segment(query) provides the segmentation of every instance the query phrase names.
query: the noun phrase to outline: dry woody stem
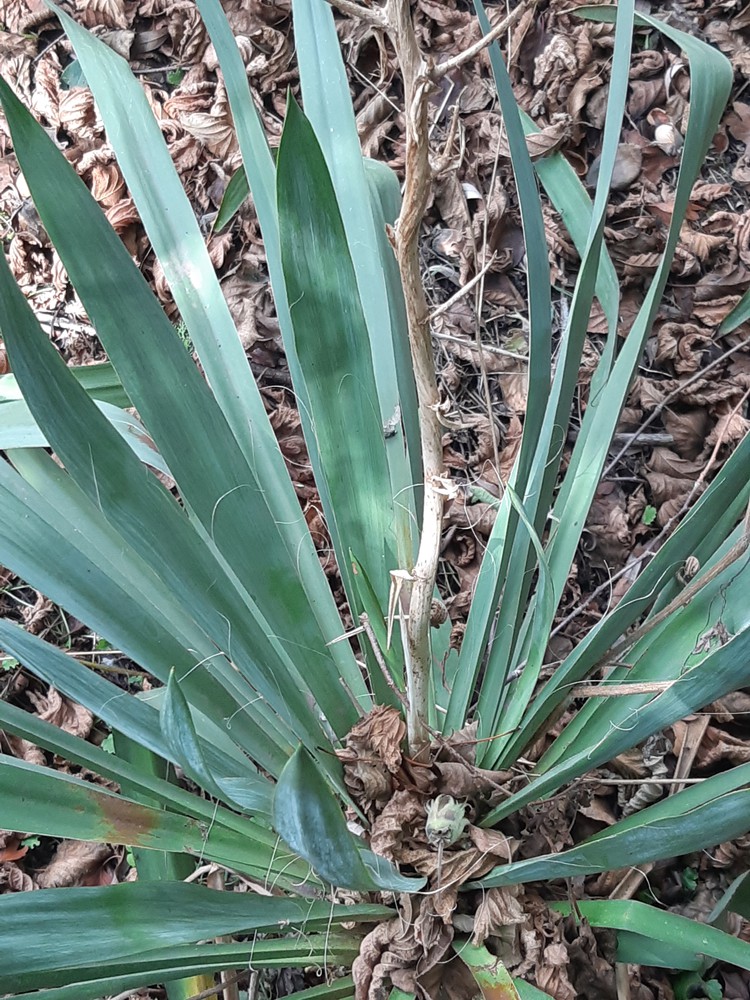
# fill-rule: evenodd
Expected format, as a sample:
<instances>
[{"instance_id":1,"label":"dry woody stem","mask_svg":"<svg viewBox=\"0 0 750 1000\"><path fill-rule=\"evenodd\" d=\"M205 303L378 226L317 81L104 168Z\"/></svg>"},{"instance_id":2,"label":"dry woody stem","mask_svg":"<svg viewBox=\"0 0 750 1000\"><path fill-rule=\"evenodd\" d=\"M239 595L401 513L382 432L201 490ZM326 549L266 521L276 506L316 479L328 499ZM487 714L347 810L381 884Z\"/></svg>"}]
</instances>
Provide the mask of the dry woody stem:
<instances>
[{"instance_id":1,"label":"dry woody stem","mask_svg":"<svg viewBox=\"0 0 750 1000\"><path fill-rule=\"evenodd\" d=\"M413 366L417 388L424 476L423 528L416 561L411 573L408 621L406 626L405 647L408 696L407 736L411 753L418 753L429 741L426 723L431 662L430 613L438 563L443 510L442 481L444 477L441 431L437 410L439 400L428 318L429 312L420 273L418 246L420 228L427 206L431 183L428 140L427 98L433 86L430 74L431 66L421 53L417 44L408 0L388 0L383 10L388 32L395 50L403 79L406 129L405 185L401 212L391 237L403 285Z\"/></svg>"}]
</instances>

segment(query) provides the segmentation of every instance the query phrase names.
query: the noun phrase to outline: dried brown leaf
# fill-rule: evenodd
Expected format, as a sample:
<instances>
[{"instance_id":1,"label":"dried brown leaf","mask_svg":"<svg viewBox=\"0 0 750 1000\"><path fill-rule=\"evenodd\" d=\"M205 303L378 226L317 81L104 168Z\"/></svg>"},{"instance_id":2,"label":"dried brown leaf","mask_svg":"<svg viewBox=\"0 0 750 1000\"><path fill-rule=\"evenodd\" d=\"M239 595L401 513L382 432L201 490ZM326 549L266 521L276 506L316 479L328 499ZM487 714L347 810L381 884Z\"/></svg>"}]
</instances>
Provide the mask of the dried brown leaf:
<instances>
[{"instance_id":1,"label":"dried brown leaf","mask_svg":"<svg viewBox=\"0 0 750 1000\"><path fill-rule=\"evenodd\" d=\"M389 771L395 773L401 765L402 757L401 744L406 734L406 725L397 709L386 706L377 706L363 719L353 727L347 738L347 747L374 753L384 762Z\"/></svg>"},{"instance_id":2,"label":"dried brown leaf","mask_svg":"<svg viewBox=\"0 0 750 1000\"><path fill-rule=\"evenodd\" d=\"M41 719L59 727L66 732L84 739L88 737L93 724L93 715L89 710L71 701L63 696L54 688L49 688L45 694L37 693L30 689L27 696L34 706L38 715Z\"/></svg>"},{"instance_id":3,"label":"dried brown leaf","mask_svg":"<svg viewBox=\"0 0 750 1000\"><path fill-rule=\"evenodd\" d=\"M112 849L109 845L90 842L64 840L58 846L54 856L46 868L39 873L38 880L40 887L45 888L91 884L96 884L96 880L88 881L92 876L112 854Z\"/></svg>"},{"instance_id":4,"label":"dried brown leaf","mask_svg":"<svg viewBox=\"0 0 750 1000\"><path fill-rule=\"evenodd\" d=\"M504 887L500 888L491 888L484 894L476 911L473 938L473 943L477 946L481 945L487 937L498 935L510 925L521 924L525 922L526 917L518 898L518 887Z\"/></svg>"}]
</instances>

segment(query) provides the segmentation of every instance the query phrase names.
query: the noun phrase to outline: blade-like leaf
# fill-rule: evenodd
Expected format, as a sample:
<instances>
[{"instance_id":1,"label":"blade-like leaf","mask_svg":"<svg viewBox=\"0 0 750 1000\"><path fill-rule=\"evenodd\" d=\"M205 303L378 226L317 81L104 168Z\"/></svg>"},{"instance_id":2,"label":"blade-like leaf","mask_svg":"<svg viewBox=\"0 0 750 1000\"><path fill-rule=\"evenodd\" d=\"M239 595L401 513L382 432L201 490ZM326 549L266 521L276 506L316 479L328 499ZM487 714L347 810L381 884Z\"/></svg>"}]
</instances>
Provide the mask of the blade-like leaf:
<instances>
[{"instance_id":1,"label":"blade-like leaf","mask_svg":"<svg viewBox=\"0 0 750 1000\"><path fill-rule=\"evenodd\" d=\"M150 985L156 981L167 981L239 966L262 968L288 968L333 965L350 965L357 953L360 938L350 932L346 934L321 933L271 940L260 939L254 934L250 941L234 944L208 945L177 945L135 956L121 956L106 964L83 964L54 971L45 975L31 971L5 978L0 971L0 990L12 989L14 997L32 997L36 1000L93 1000ZM70 985L31 994L19 991L31 990L38 984L44 986Z\"/></svg>"},{"instance_id":2,"label":"blade-like leaf","mask_svg":"<svg viewBox=\"0 0 750 1000\"><path fill-rule=\"evenodd\" d=\"M47 448L49 443L33 417L26 403L22 399L3 403L0 407L0 450L28 448ZM97 406L132 449L141 462L169 477L169 470L154 443L139 420L119 407L97 400Z\"/></svg>"},{"instance_id":3,"label":"blade-like leaf","mask_svg":"<svg viewBox=\"0 0 750 1000\"><path fill-rule=\"evenodd\" d=\"M402 288L394 255L386 236L384 222L393 225L399 208L383 219L382 201L373 201L367 167L363 159L345 67L330 5L323 0L293 0L292 7L296 49L305 115L312 126L326 162L345 231L367 332L363 338L362 349L369 346L381 425L392 427L385 446L390 478L390 496L402 498L393 515L399 567L411 568L416 550L413 532L415 510L410 500L412 482L420 479L417 401L412 369ZM379 179L389 175L398 192L397 177L380 163ZM416 463L409 450L416 445ZM371 175L379 169L373 165ZM343 540L355 548L350 539Z\"/></svg>"},{"instance_id":4,"label":"blade-like leaf","mask_svg":"<svg viewBox=\"0 0 750 1000\"><path fill-rule=\"evenodd\" d=\"M705 924L632 900L577 901L575 909L594 927L603 927L619 930L630 930L666 944L677 942L680 949L688 949L712 959L729 963L744 969L750 969L750 944ZM552 903L552 908L565 913L571 911L568 903Z\"/></svg>"},{"instance_id":5,"label":"blade-like leaf","mask_svg":"<svg viewBox=\"0 0 750 1000\"><path fill-rule=\"evenodd\" d=\"M248 761L243 776L210 765L206 752L195 730L187 701L173 671L170 675L166 695L161 710L161 727L167 743L175 758L185 771L203 789L231 806L251 812L259 812L270 815L271 791L269 784L260 777Z\"/></svg>"},{"instance_id":6,"label":"blade-like leaf","mask_svg":"<svg viewBox=\"0 0 750 1000\"><path fill-rule=\"evenodd\" d=\"M514 884L525 881L587 874L687 853L707 847L747 832L750 825L750 791L741 788L750 781L750 765L743 765L725 774L709 779L700 786L687 789L620 822L567 851L497 867L477 885L486 886Z\"/></svg>"},{"instance_id":7,"label":"blade-like leaf","mask_svg":"<svg viewBox=\"0 0 750 1000\"><path fill-rule=\"evenodd\" d=\"M520 451L511 482L523 499L548 400L551 373L551 290L544 224L538 190L524 135L519 111L498 43L489 46L490 59L507 135L518 193L526 254L530 321L527 408ZM488 543L474 591L467 628L462 643L458 667L445 721L445 729L458 728L463 725L490 636L501 593L508 580L507 568L512 557L513 541L518 525L518 516L514 507L506 503L501 506ZM490 26L481 0L474 3L482 31L486 33ZM494 696L501 690L504 676L487 679ZM488 714L490 719L498 705L498 698ZM533 512L531 519L539 531ZM517 571L511 576L522 577Z\"/></svg>"},{"instance_id":8,"label":"blade-like leaf","mask_svg":"<svg viewBox=\"0 0 750 1000\"><path fill-rule=\"evenodd\" d=\"M133 765L33 715L0 700L0 724L5 731L29 741L93 772L120 784L125 794L209 824L219 824L242 835L249 845L256 845L259 867L264 861L272 867L277 849L277 840L265 827L222 808L217 809L214 804ZM296 871L288 873L295 881L305 877L305 869L299 863ZM117 732L116 739L124 739Z\"/></svg>"},{"instance_id":9,"label":"blade-like leaf","mask_svg":"<svg viewBox=\"0 0 750 1000\"><path fill-rule=\"evenodd\" d=\"M308 860L321 878L334 885L364 890L387 889L394 891L416 891L425 884L425 879L412 879L401 876L396 868L385 859L358 846L348 829L340 806L321 774L304 748L300 747L287 764L276 786L273 809L274 828L293 851Z\"/></svg>"},{"instance_id":10,"label":"blade-like leaf","mask_svg":"<svg viewBox=\"0 0 750 1000\"><path fill-rule=\"evenodd\" d=\"M223 195L221 203L213 225L213 232L219 233L227 226L249 195L249 187L244 168L242 164L235 172L227 185Z\"/></svg>"},{"instance_id":11,"label":"blade-like leaf","mask_svg":"<svg viewBox=\"0 0 750 1000\"><path fill-rule=\"evenodd\" d=\"M43 450L13 451L11 457L26 483L5 463L0 463L0 561L28 582L81 619L137 663L148 664L149 671L165 683L174 666L192 703L212 717L270 773L278 773L291 752L291 736L277 715L266 716L267 708L181 605L180 594L169 590L103 517L101 510L78 489L70 478ZM46 654L47 647L39 642L27 666L35 673L45 668L49 682L95 712L100 710L88 701L97 684L84 671L75 696L66 687L77 674L64 657ZM110 706L111 698L123 694L103 685L110 693L100 699L100 706Z\"/></svg>"},{"instance_id":12,"label":"blade-like leaf","mask_svg":"<svg viewBox=\"0 0 750 1000\"><path fill-rule=\"evenodd\" d=\"M702 968L704 963L702 957L671 940L667 942L657 940L640 933L621 929L617 935L617 961L621 963L642 965L681 970L697 970Z\"/></svg>"},{"instance_id":13,"label":"blade-like leaf","mask_svg":"<svg viewBox=\"0 0 750 1000\"><path fill-rule=\"evenodd\" d=\"M322 931L341 920L374 921L392 916L392 911L383 906L364 904L347 907L323 901L301 900L253 893L219 892L189 883L138 882L102 887L72 888L62 893L57 890L42 890L32 893L5 894L0 900L0 919L3 925L4 958L2 972L3 982L40 964L41 955L46 970L64 969L79 964L107 963L126 956L146 955L172 945L186 944L214 937L258 931L273 933L286 925L312 932ZM123 919L130 912L136 919ZM36 929L33 935L28 934L29 927Z\"/></svg>"},{"instance_id":14,"label":"blade-like leaf","mask_svg":"<svg viewBox=\"0 0 750 1000\"><path fill-rule=\"evenodd\" d=\"M474 946L469 938L458 938L453 941L453 946L462 962L466 964L480 989L483 997L487 1000L521 1000L513 980L502 961L496 956L489 952L485 946Z\"/></svg>"},{"instance_id":15,"label":"blade-like leaf","mask_svg":"<svg viewBox=\"0 0 750 1000\"><path fill-rule=\"evenodd\" d=\"M11 758L4 758L0 767L0 797L4 814L13 817L14 825L28 832L49 836L143 847L147 849L187 853L251 873L265 879L268 870L260 869L254 845L234 831L206 822L151 808L68 775Z\"/></svg>"},{"instance_id":16,"label":"blade-like leaf","mask_svg":"<svg viewBox=\"0 0 750 1000\"><path fill-rule=\"evenodd\" d=\"M297 355L301 364L311 409L311 418L323 467L337 532L363 565L381 604L386 604L391 560L386 554L393 549L393 505L381 420L366 327L351 259L330 177L313 131L294 101L290 98L278 156L277 179L281 249ZM348 553L339 555L340 567Z\"/></svg>"},{"instance_id":17,"label":"blade-like leaf","mask_svg":"<svg viewBox=\"0 0 750 1000\"><path fill-rule=\"evenodd\" d=\"M215 48L221 67L245 169L262 232L269 273L287 360L292 379L311 464L324 509L328 511L331 507L315 435L312 431L309 400L296 351L281 259L277 208L275 166L251 92L245 66L219 0L197 0L197 5ZM336 662L347 687L365 711L372 702L348 643L333 643L328 650ZM324 635L329 643L341 634L340 620L330 595L319 595L312 603ZM331 520L327 525L335 551L340 557L348 551L347 542L339 537L335 523ZM298 519L297 500L292 495L286 515L278 514L281 521ZM297 560L300 556L290 539L289 550ZM339 567L345 575L348 571L348 566L343 559ZM308 594L316 595L317 586L308 587ZM316 566L309 570L311 579L320 567ZM314 551L310 557L317 561Z\"/></svg>"},{"instance_id":18,"label":"blade-like leaf","mask_svg":"<svg viewBox=\"0 0 750 1000\"><path fill-rule=\"evenodd\" d=\"M227 573L237 575L237 586L246 588L241 610L222 608L224 640L211 636L220 647L226 643L227 619L232 623L233 641L239 648L245 628L255 631L261 645L293 643L296 651L304 648L309 668L289 685L289 699L296 700L291 688L310 688L312 697L342 732L356 720L353 707L339 681L335 663L316 624L315 609L333 600L310 539L299 504L294 514L268 507L278 487L272 478L265 482L247 459L212 394L120 241L86 188L52 142L6 86L0 82L0 93L13 137L14 147L41 217L117 371L178 484L197 526L227 563ZM27 402L55 451L63 458L56 416L40 411L41 401L28 381L22 385ZM103 477L86 441L77 442L87 468L88 494L96 497L95 477L106 494ZM267 576L275 584L258 590L255 555L262 550ZM315 583L304 588L297 573L315 560ZM299 526L293 542L280 536L280 526L289 522ZM262 670L268 656L257 649L245 655ZM221 583L204 581L203 592L222 593ZM153 558L166 566L171 560L154 550ZM175 537L163 536L176 549L186 549ZM20 383L23 369L16 360L13 366ZM277 589L285 594L284 602L270 597ZM289 659L278 676L294 667ZM183 591L190 575L182 569ZM108 58L119 58L102 44ZM257 609L253 593L265 606ZM184 271L185 260L174 248ZM299 713L310 715L298 702ZM306 550L298 531L308 540ZM134 485L141 476L128 476Z\"/></svg>"},{"instance_id":19,"label":"blade-like leaf","mask_svg":"<svg viewBox=\"0 0 750 1000\"><path fill-rule=\"evenodd\" d=\"M0 620L0 645L36 675L91 711L113 728L118 729L158 755L175 763L181 763L161 735L158 712L145 701L134 697L54 647L10 622ZM246 788L245 795L256 802L259 807L267 811L269 784L264 778L250 772L245 776ZM204 743L201 749L212 768L221 774L237 773L236 763L221 750Z\"/></svg>"}]
</instances>

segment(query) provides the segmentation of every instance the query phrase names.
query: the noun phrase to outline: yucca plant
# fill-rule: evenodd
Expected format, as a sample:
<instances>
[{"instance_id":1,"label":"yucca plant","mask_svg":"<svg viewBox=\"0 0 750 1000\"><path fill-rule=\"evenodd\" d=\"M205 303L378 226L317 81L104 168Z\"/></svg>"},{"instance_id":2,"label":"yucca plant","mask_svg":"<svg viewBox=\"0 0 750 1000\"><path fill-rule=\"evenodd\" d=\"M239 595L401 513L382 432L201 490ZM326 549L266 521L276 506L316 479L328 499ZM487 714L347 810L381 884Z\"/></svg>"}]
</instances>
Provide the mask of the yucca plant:
<instances>
[{"instance_id":1,"label":"yucca plant","mask_svg":"<svg viewBox=\"0 0 750 1000\"><path fill-rule=\"evenodd\" d=\"M719 52L649 17L637 18L684 50L691 69L690 115L665 253L637 319L623 344L617 342L618 282L601 239L625 98L634 21L634 0L619 3L601 170L593 206L562 155L530 163L523 135L535 127L519 114L499 49L490 49L526 233L529 309L528 405L518 460L500 499L460 651L451 649L435 585L444 504L464 491L443 469L439 404L416 247L428 191L427 95L440 72L419 53L405 0L375 6L337 5L386 28L402 68L407 127L405 191L387 166L362 159L331 11L323 0L293 0L304 115L291 97L276 160L262 134L239 53L217 0L196 0L223 67L245 174L263 231L269 274L310 456L354 627L342 621L185 194L142 90L124 61L59 11L203 370L199 370L83 183L5 82L0 93L13 144L37 209L112 365L88 374L66 368L1 260L0 324L22 399L2 404L0 420L7 460L0 463L0 562L72 613L163 684L137 698L15 624L0 622L0 646L32 673L92 711L115 733L115 755L65 733L8 703L0 702L0 727L117 784L120 791L4 755L0 761L1 825L27 833L128 845L135 851L139 881L110 887L48 890L2 896L1 992L84 1000L165 982L171 998L199 992L217 970L319 966L331 972L303 997L548 996L506 972L502 959L507 927L523 918L523 885L558 881L694 851L743 834L750 828L750 764L734 767L644 809L565 852L512 861L522 811L750 679L750 611L746 602L750 441L744 441L621 600L542 684L538 680L558 605L630 383L665 286L689 196L730 91L731 69ZM620 960L694 969L717 958L750 969L750 946L720 930L633 900L577 900L575 916L622 932ZM562 216L581 255L580 273L554 367L552 363L550 284L537 178ZM565 475L560 460L594 295L608 317L609 333ZM531 767L523 755L592 676L588 699ZM219 865L251 891L224 893L184 882L198 859ZM596 5L580 14L614 21L615 10ZM177 488L168 492L152 471L169 472ZM688 558L697 572L687 585L679 572Z\"/></svg>"}]
</instances>

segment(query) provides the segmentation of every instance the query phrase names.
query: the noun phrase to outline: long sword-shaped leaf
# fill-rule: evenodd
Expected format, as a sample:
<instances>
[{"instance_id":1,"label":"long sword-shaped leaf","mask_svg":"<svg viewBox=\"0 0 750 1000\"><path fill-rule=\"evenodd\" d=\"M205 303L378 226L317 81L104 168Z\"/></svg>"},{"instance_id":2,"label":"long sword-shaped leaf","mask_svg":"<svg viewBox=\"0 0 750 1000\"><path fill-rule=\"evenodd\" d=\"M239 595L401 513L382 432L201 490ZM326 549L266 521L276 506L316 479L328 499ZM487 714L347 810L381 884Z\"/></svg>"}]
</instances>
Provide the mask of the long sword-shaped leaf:
<instances>
[{"instance_id":1,"label":"long sword-shaped leaf","mask_svg":"<svg viewBox=\"0 0 750 1000\"><path fill-rule=\"evenodd\" d=\"M380 414L367 333L350 254L327 167L314 133L295 102L290 98L278 157L277 176L281 251L297 354L301 364L311 408L311 418L323 466L337 532L363 565L382 606L386 602L394 542L393 505Z\"/></svg>"},{"instance_id":2,"label":"long sword-shaped leaf","mask_svg":"<svg viewBox=\"0 0 750 1000\"><path fill-rule=\"evenodd\" d=\"M27 448L48 448L48 441L34 419L24 400L14 400L0 404L0 450ZM97 401L98 407L133 450L143 463L168 476L170 472L158 450L138 419L121 408L101 401Z\"/></svg>"},{"instance_id":3,"label":"long sword-shaped leaf","mask_svg":"<svg viewBox=\"0 0 750 1000\"><path fill-rule=\"evenodd\" d=\"M327 512L331 507L316 439L311 426L309 401L296 350L281 260L277 207L275 167L250 90L247 74L236 43L219 0L197 0L197 5L216 50L224 77L246 175L261 228L276 309L310 459L323 506ZM330 648L348 687L365 710L371 700L351 651L343 648L347 643L336 643ZM338 536L335 523L327 525L345 582L349 575L346 540ZM324 633L329 641L339 635L335 609L327 616L328 603L321 603L316 609Z\"/></svg>"},{"instance_id":4,"label":"long sword-shaped leaf","mask_svg":"<svg viewBox=\"0 0 750 1000\"><path fill-rule=\"evenodd\" d=\"M530 321L527 405L521 447L511 483L523 499L548 399L551 373L551 293L544 227L537 184L526 144L520 115L499 46L494 42L488 50L512 157L512 164L518 192L526 253ZM489 540L475 589L453 689L445 721L445 728L458 728L463 724L489 640L501 592L508 584L508 572L518 520L516 509L507 500L501 506ZM483 32L489 31L489 23L481 0L476 0L475 7ZM503 680L487 678L496 695ZM536 523L535 511L530 519ZM522 576L516 568L514 576Z\"/></svg>"},{"instance_id":5,"label":"long sword-shaped leaf","mask_svg":"<svg viewBox=\"0 0 750 1000\"><path fill-rule=\"evenodd\" d=\"M12 452L12 460L27 481L23 481L7 463L0 463L0 561L83 621L166 684L171 668L176 668L193 703L210 716L267 770L278 774L292 749L291 735L277 715L266 716L267 707L184 609L177 594L167 588L107 522L98 507L77 488L69 476L40 449ZM64 691L74 675L65 657L55 660L53 652L47 680ZM70 696L97 713L88 696L94 691L85 672L78 691ZM43 665L46 646L39 642L38 652L28 666L34 672ZM108 705L111 697L101 698L101 705Z\"/></svg>"},{"instance_id":6,"label":"long sword-shaped leaf","mask_svg":"<svg viewBox=\"0 0 750 1000\"><path fill-rule=\"evenodd\" d=\"M70 37L97 102L124 175L219 404L253 474L260 483L255 489L259 511L244 517L245 533L251 533L256 516L259 532L265 523L267 536L280 535L327 641L340 634L340 622L293 488L208 255L194 213L180 183L165 142L143 92L124 60L58 10L63 26ZM345 644L334 652L354 691L358 680L353 656ZM200 437L198 412L192 420L187 412L188 425ZM125 359L115 356L105 340L105 347L119 371ZM149 425L152 416L139 403L139 411ZM102 332L91 308L86 305L101 337ZM218 496L226 495L218 480L214 480ZM286 587L289 603L294 588L289 581ZM216 497L207 510L210 516ZM218 13L228 31L223 13ZM160 369L152 355L151 364ZM344 718L349 710L342 704ZM298 618L297 634L303 622ZM264 141L266 157L271 158ZM245 474L239 481L249 482Z\"/></svg>"},{"instance_id":7,"label":"long sword-shaped leaf","mask_svg":"<svg viewBox=\"0 0 750 1000\"><path fill-rule=\"evenodd\" d=\"M599 744L591 743L588 747L561 761L544 774L534 780L522 791L513 795L485 818L484 823L491 825L522 806L546 796L566 782L595 767L607 762L619 753L636 745L649 735L658 731L729 692L744 686L750 681L750 627L746 627L726 644L710 653L676 680L670 687L645 705L634 708L625 728L616 728Z\"/></svg>"},{"instance_id":8,"label":"long sword-shaped leaf","mask_svg":"<svg viewBox=\"0 0 750 1000\"><path fill-rule=\"evenodd\" d=\"M399 565L410 569L416 550L413 534L416 521L412 485L422 466L411 461L410 450L416 446L419 458L417 400L411 364L403 296L394 255L385 235L385 223L394 224L398 209L387 219L383 217L382 204L373 200L360 145L345 67L330 5L323 0L294 0L292 7L296 49L305 115L313 128L326 161L345 230L367 331L381 424L393 428L384 445L390 474L390 496L402 498L394 513ZM391 174L392 181L398 191L397 178ZM387 174L388 168L380 164L381 171Z\"/></svg>"},{"instance_id":9,"label":"long sword-shaped leaf","mask_svg":"<svg viewBox=\"0 0 750 1000\"><path fill-rule=\"evenodd\" d=\"M39 964L41 954L47 970L70 968L84 958L85 964L109 963L122 956L135 956L223 935L257 932L275 933L283 925L311 932L322 931L341 920L372 921L392 916L392 910L378 905L333 906L326 901L299 900L246 893L222 893L184 882L169 883L136 882L104 887L76 888L64 891L42 890L34 893L5 895L0 902L4 931L4 957L2 973L6 978ZM136 919L122 920L129 911ZM27 934L32 925L36 934Z\"/></svg>"},{"instance_id":10,"label":"long sword-shaped leaf","mask_svg":"<svg viewBox=\"0 0 750 1000\"><path fill-rule=\"evenodd\" d=\"M494 869L481 883L485 887L516 884L524 882L581 876L691 853L746 834L750 825L750 791L744 790L724 795L692 810L651 821L643 814L639 824L622 831L616 825L571 850Z\"/></svg>"},{"instance_id":11,"label":"long sword-shaped leaf","mask_svg":"<svg viewBox=\"0 0 750 1000\"><path fill-rule=\"evenodd\" d=\"M321 878L334 885L365 890L415 891L424 885L425 879L405 877L386 859L358 845L348 829L340 806L320 772L304 749L299 748L287 765L277 784L274 799L274 827L290 848L307 859Z\"/></svg>"},{"instance_id":12,"label":"long sword-shaped leaf","mask_svg":"<svg viewBox=\"0 0 750 1000\"><path fill-rule=\"evenodd\" d=\"M265 879L269 870L259 868L256 846L235 831L219 825L148 807L69 775L11 758L3 758L0 774L0 799L5 805L4 814L9 815L8 805L12 804L12 817L21 829L42 835L142 847L146 849L189 853L198 858L205 858Z\"/></svg>"},{"instance_id":13,"label":"long sword-shaped leaf","mask_svg":"<svg viewBox=\"0 0 750 1000\"><path fill-rule=\"evenodd\" d=\"M598 274L610 179L613 169L626 96L632 37L634 0L622 0L616 29L607 118L604 134L600 175L593 206L590 232L570 306L569 319L561 341L559 358L527 482L514 484L538 533L545 529L561 458L565 432L569 419ZM503 705L496 697L512 665L522 663L525 651L520 642L524 608L532 583L533 561L527 538L519 534L515 539L511 559L516 572L508 575L496 627L497 638L488 658L486 672L478 702L481 734L488 735L503 728L499 721ZM484 757L488 764L501 754L506 741L501 739L484 745ZM555 592L560 594L563 586L552 576Z\"/></svg>"},{"instance_id":14,"label":"long sword-shaped leaf","mask_svg":"<svg viewBox=\"0 0 750 1000\"><path fill-rule=\"evenodd\" d=\"M0 91L13 137L14 147L42 219L95 326L109 356L178 483L182 497L248 593L257 595L245 601L244 620L254 616L248 613L256 599L264 604L255 620L267 622L276 644L288 641L297 652L302 647L310 659L305 678L298 677L297 686L312 688L312 697L343 731L357 716L338 679L338 671L312 613L316 594L303 588L298 577L298 555L282 543L277 516L268 506L268 497L275 484L262 482L243 454L213 396L120 241L83 184L65 159L4 83ZM267 587L257 588L257 553L262 551ZM317 600L332 600L319 565ZM228 614L237 630L242 619ZM44 426L48 439L55 440L48 425Z\"/></svg>"},{"instance_id":15,"label":"long sword-shaped leaf","mask_svg":"<svg viewBox=\"0 0 750 1000\"><path fill-rule=\"evenodd\" d=\"M625 633L630 625L643 615L661 591L671 599L680 587L675 576L689 554L697 557L701 564L705 564L742 514L750 497L750 483L747 476L747 468L750 461L750 437L746 437L730 457L709 488L643 571L620 602L586 637L558 668L529 708L518 733L510 742L504 758L513 760L533 740L544 724L566 697L572 685L586 677L602 658L614 640ZM583 716L592 709L583 708ZM557 752L546 757L551 761Z\"/></svg>"},{"instance_id":16,"label":"long sword-shaped leaf","mask_svg":"<svg viewBox=\"0 0 750 1000\"><path fill-rule=\"evenodd\" d=\"M670 272L671 262L694 181L702 167L727 99L732 80L731 66L723 55L704 43L653 19L647 19L650 25L658 28L688 54L691 66L691 107L667 242L662 260L650 285L646 299L630 331L605 387L590 401L565 479L553 512L554 533L549 546L550 569L556 584L560 586L567 576L587 513L591 503L629 386L639 361Z\"/></svg>"},{"instance_id":17,"label":"long sword-shaped leaf","mask_svg":"<svg viewBox=\"0 0 750 1000\"><path fill-rule=\"evenodd\" d=\"M78 965L43 973L28 971L5 977L0 972L0 990L13 990L13 997L32 997L36 1000L93 1000L176 978L219 971L228 967L247 966L261 968L293 968L331 964L350 965L357 953L361 937L350 932L346 934L319 933L271 940L259 939L254 933L250 941L234 944L210 945L176 945L136 956L124 955L106 963L85 964L85 956ZM59 987L31 994L26 992L37 986Z\"/></svg>"},{"instance_id":18,"label":"long sword-shaped leaf","mask_svg":"<svg viewBox=\"0 0 750 1000\"><path fill-rule=\"evenodd\" d=\"M296 872L288 871L283 874L274 868L274 855L278 853L278 839L263 826L222 808L171 783L137 768L130 763L33 715L5 702L0 701L0 725L7 732L27 740L74 763L82 766L103 777L119 783L128 795L137 793L139 798L200 821L222 825L241 834L249 845L255 844L258 855L258 868L265 861L273 878L281 877L285 885L305 877L307 866L300 862L296 867ZM288 865L289 857L275 862L279 869ZM5 816L11 817L11 804L3 810Z\"/></svg>"},{"instance_id":19,"label":"long sword-shaped leaf","mask_svg":"<svg viewBox=\"0 0 750 1000\"><path fill-rule=\"evenodd\" d=\"M71 475L140 556L171 590L188 600L197 620L219 648L231 646L231 657L281 717L293 722L300 737L314 742L323 739L317 719L304 698L305 682L247 593L243 592L201 541L186 516L154 476L147 472L71 374L35 319L13 280L4 257L0 262L0 326L29 405ZM284 675L290 679L283 693L281 681ZM321 653L324 669L329 660ZM318 664L314 655L311 670Z\"/></svg>"},{"instance_id":20,"label":"long sword-shaped leaf","mask_svg":"<svg viewBox=\"0 0 750 1000\"><path fill-rule=\"evenodd\" d=\"M615 668L608 673L602 691L610 683L636 684L654 682L680 682L681 677L690 669L694 669L701 663L706 647L714 646L722 640L716 634L736 635L750 626L747 597L747 589L750 578L750 557L745 555L725 569L720 575L700 588L689 601L643 637L625 657L631 666ZM640 706L650 701L648 694L620 699L596 698L580 712L572 724L566 727L553 745L555 751L546 755L540 763L539 770L548 770L552 763L571 757L591 746L596 746L604 751L617 729L622 726L627 728ZM725 544L725 551L718 551L717 558L725 555L742 533L740 528ZM742 686L742 678L738 675L736 687Z\"/></svg>"},{"instance_id":21,"label":"long sword-shaped leaf","mask_svg":"<svg viewBox=\"0 0 750 1000\"><path fill-rule=\"evenodd\" d=\"M593 900L576 902L576 910L594 927L634 931L669 946L676 941L681 950L687 947L714 960L726 962L744 969L750 969L750 944L731 935L694 920L633 900ZM570 909L568 904L553 903L552 908L568 913Z\"/></svg>"},{"instance_id":22,"label":"long sword-shaped leaf","mask_svg":"<svg viewBox=\"0 0 750 1000\"><path fill-rule=\"evenodd\" d=\"M87 707L112 727L121 731L165 759L181 765L184 761L171 742L163 738L160 729L158 712L143 700L134 697L55 648L7 621L0 621L0 645L37 676L51 684L75 701ZM197 747L207 760L207 767L220 777L241 777L241 807L252 811L269 812L270 784L254 770L248 762L244 769L221 750L195 737Z\"/></svg>"},{"instance_id":23,"label":"long sword-shaped leaf","mask_svg":"<svg viewBox=\"0 0 750 1000\"><path fill-rule=\"evenodd\" d=\"M271 809L271 790L268 782L258 776L248 761L243 769L220 760L218 766L211 761L212 751L198 735L195 728L188 704L173 671L170 676L166 694L161 710L161 727L167 743L174 756L186 772L201 788L233 807L253 813L261 812L270 815Z\"/></svg>"}]
</instances>

